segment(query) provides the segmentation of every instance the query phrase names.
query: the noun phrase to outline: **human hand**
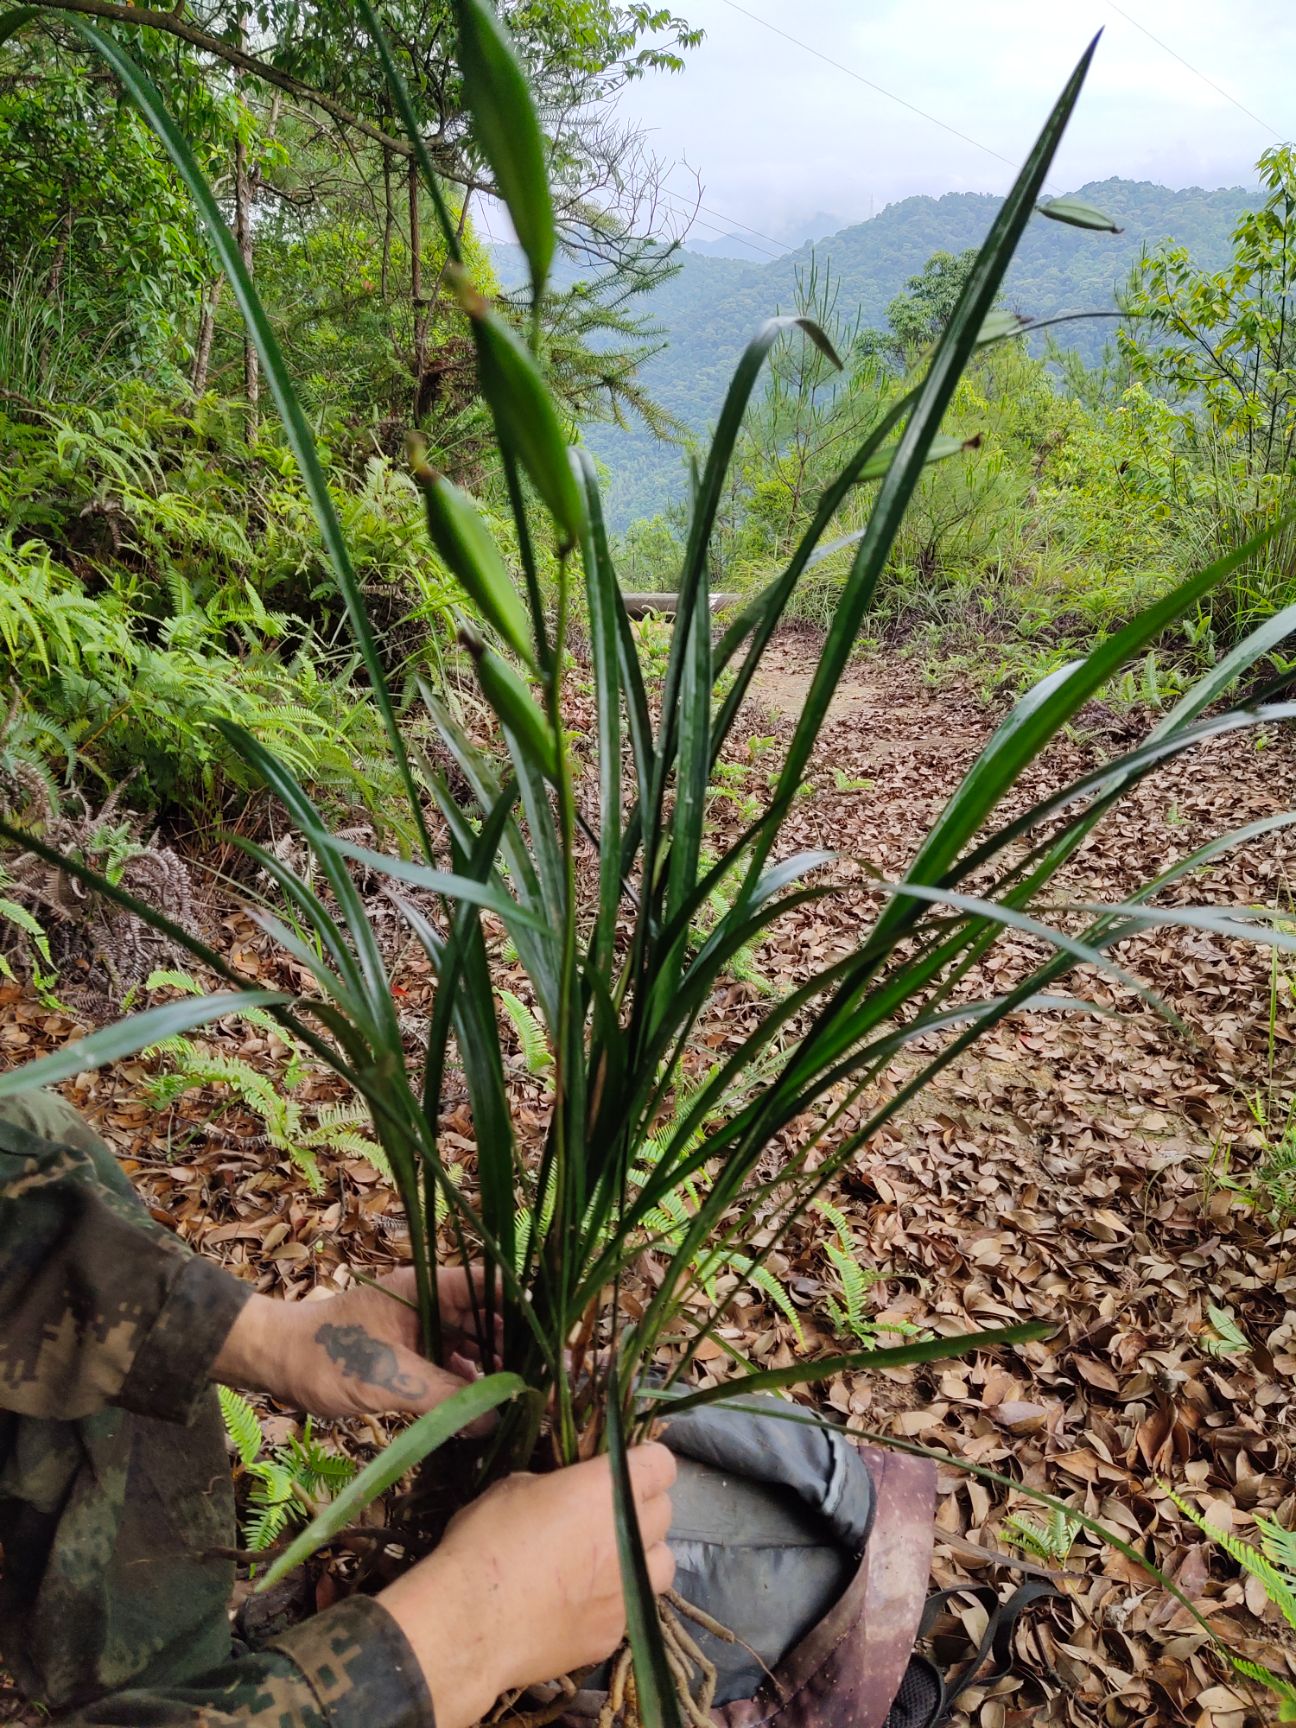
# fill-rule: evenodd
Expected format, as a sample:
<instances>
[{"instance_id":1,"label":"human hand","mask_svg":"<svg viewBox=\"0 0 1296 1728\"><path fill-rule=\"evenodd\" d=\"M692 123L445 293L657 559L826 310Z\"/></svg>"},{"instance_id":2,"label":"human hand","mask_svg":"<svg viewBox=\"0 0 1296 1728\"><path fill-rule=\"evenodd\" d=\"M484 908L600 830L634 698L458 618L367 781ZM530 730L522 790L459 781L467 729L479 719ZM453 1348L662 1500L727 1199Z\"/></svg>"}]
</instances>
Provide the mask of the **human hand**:
<instances>
[{"instance_id":1,"label":"human hand","mask_svg":"<svg viewBox=\"0 0 1296 1728\"><path fill-rule=\"evenodd\" d=\"M254 1294L244 1306L211 1370L211 1378L237 1387L260 1390L293 1407L321 1417L428 1410L461 1388L479 1372L480 1350L471 1336L474 1291L480 1308L486 1273L482 1267L441 1269L436 1276L448 1366L438 1368L420 1356L413 1268L404 1268L380 1281L380 1286L359 1286L319 1301L291 1302Z\"/></svg>"},{"instance_id":2,"label":"human hand","mask_svg":"<svg viewBox=\"0 0 1296 1728\"><path fill-rule=\"evenodd\" d=\"M428 1684L438 1728L465 1728L479 1720L502 1691L548 1681L606 1658L624 1637L626 1621L615 1528L611 1474L606 1456L545 1475L518 1474L505 1478L454 1518L437 1550L381 1593L378 1599L398 1623L416 1655ZM660 1443L636 1447L629 1455L631 1485L651 1583L657 1593L670 1587L676 1563L665 1540L671 1517L669 1490L677 1474L674 1456Z\"/></svg>"}]
</instances>

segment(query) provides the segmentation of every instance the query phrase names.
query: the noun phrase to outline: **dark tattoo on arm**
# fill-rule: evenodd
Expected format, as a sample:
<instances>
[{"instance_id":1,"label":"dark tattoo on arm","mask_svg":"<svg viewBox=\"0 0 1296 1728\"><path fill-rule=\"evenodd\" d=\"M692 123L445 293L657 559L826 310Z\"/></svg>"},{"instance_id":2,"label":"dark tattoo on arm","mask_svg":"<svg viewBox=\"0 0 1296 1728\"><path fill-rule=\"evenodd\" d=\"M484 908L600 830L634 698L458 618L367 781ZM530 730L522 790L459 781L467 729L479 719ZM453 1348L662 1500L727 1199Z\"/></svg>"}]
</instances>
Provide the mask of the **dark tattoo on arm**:
<instances>
[{"instance_id":1,"label":"dark tattoo on arm","mask_svg":"<svg viewBox=\"0 0 1296 1728\"><path fill-rule=\"evenodd\" d=\"M339 1366L344 1377L351 1378L376 1386L401 1398L418 1399L426 1395L427 1383L421 1376L404 1373L399 1369L395 1352L391 1345L370 1335L363 1326L325 1324L315 1333L316 1340Z\"/></svg>"}]
</instances>

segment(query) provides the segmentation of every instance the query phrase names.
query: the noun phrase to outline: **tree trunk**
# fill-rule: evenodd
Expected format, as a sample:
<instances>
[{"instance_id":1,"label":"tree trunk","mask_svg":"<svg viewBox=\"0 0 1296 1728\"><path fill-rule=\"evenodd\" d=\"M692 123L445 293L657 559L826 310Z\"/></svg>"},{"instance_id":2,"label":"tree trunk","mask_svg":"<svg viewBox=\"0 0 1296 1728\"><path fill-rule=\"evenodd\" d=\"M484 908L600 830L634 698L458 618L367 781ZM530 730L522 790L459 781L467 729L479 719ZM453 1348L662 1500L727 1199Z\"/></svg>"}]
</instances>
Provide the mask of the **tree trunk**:
<instances>
[{"instance_id":1,"label":"tree trunk","mask_svg":"<svg viewBox=\"0 0 1296 1728\"><path fill-rule=\"evenodd\" d=\"M391 154L385 147L382 155L383 169L384 215L381 261L380 294L384 307L389 301L391 251L394 223L391 176Z\"/></svg>"},{"instance_id":2,"label":"tree trunk","mask_svg":"<svg viewBox=\"0 0 1296 1728\"><path fill-rule=\"evenodd\" d=\"M421 231L419 200L419 182L417 165L412 161L409 166L408 185L410 263L410 288L413 323L412 360L413 382L413 415L417 421L423 379L427 368L427 308L422 291Z\"/></svg>"},{"instance_id":3,"label":"tree trunk","mask_svg":"<svg viewBox=\"0 0 1296 1728\"><path fill-rule=\"evenodd\" d=\"M215 278L203 300L199 329L192 363L190 382L192 395L196 399L202 396L206 390L216 324L216 316L225 281L223 273Z\"/></svg>"}]
</instances>

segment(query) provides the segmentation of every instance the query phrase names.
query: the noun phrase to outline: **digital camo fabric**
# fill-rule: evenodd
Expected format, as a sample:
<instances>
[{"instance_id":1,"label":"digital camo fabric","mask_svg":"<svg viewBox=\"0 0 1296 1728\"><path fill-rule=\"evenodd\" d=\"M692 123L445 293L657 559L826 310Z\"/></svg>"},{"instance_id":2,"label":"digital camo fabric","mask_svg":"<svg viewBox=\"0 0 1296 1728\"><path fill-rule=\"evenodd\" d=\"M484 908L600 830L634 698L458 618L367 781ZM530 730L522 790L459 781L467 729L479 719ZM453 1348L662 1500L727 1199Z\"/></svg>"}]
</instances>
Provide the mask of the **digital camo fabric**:
<instances>
[{"instance_id":1,"label":"digital camo fabric","mask_svg":"<svg viewBox=\"0 0 1296 1728\"><path fill-rule=\"evenodd\" d=\"M234 1565L218 1554L234 1542L234 1508L222 1424L207 1374L248 1292L236 1278L199 1259L148 1216L105 1143L60 1098L35 1092L0 1105L0 1657L25 1694L48 1705L69 1728L243 1728L425 1728L433 1722L430 1699L403 1635L377 1602L353 1597L278 1638L264 1651L232 1657L228 1613Z\"/></svg>"}]
</instances>

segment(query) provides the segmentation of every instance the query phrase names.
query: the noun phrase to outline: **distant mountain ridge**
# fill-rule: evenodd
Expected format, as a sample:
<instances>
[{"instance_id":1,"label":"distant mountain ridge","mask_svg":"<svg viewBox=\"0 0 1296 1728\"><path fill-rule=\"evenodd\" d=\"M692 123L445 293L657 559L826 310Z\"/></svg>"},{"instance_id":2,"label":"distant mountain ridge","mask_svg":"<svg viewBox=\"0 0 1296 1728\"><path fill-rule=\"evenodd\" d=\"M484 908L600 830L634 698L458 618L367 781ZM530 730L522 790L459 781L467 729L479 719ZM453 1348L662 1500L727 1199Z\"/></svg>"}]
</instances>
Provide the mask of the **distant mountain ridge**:
<instances>
[{"instance_id":1,"label":"distant mountain ridge","mask_svg":"<svg viewBox=\"0 0 1296 1728\"><path fill-rule=\"evenodd\" d=\"M982 242L1002 201L987 194L951 193L938 197L919 195L889 205L873 218L769 261L749 261L685 251L683 269L642 305L666 331L666 348L645 366L642 378L654 396L693 431L703 432L714 419L743 343L763 318L793 303L796 279L814 257L839 287L838 312L867 326L883 325L886 305L936 249L954 252ZM1172 190L1155 184L1115 178L1082 186L1072 195L1112 216L1122 227L1121 235L1085 231L1037 218L1029 224L1006 278L1006 305L1034 317L1110 307L1142 252L1168 241L1186 245L1200 263L1220 268L1229 256L1231 233L1242 211L1257 204L1259 194L1244 187ZM604 499L611 525L620 529L636 517L655 514L682 493L684 469L680 453L639 428L589 427L587 444L608 469ZM1097 321L1059 330L1058 337L1095 356L1113 328ZM505 285L521 279L517 248L498 247L495 262Z\"/></svg>"}]
</instances>

